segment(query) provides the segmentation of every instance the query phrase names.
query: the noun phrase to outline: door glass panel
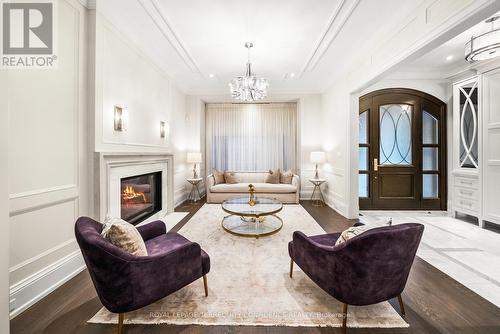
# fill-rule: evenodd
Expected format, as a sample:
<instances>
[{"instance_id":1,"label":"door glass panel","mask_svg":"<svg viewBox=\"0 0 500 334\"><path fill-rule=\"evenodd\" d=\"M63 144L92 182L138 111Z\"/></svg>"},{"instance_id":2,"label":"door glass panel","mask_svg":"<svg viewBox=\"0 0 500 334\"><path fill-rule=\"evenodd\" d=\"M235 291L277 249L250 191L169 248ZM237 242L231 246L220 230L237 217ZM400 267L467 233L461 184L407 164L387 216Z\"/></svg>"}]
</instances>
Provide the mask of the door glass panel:
<instances>
[{"instance_id":1,"label":"door glass panel","mask_svg":"<svg viewBox=\"0 0 500 334\"><path fill-rule=\"evenodd\" d=\"M438 120L433 116L429 113L425 111L423 111L422 122L422 127L423 144L438 144Z\"/></svg>"},{"instance_id":2,"label":"door glass panel","mask_svg":"<svg viewBox=\"0 0 500 334\"><path fill-rule=\"evenodd\" d=\"M368 174L359 174L359 197L368 197L369 192L368 183Z\"/></svg>"},{"instance_id":3,"label":"door glass panel","mask_svg":"<svg viewBox=\"0 0 500 334\"><path fill-rule=\"evenodd\" d=\"M412 106L405 104L391 104L387 105L381 105L379 110L380 120L380 165L410 165L412 162Z\"/></svg>"},{"instance_id":4,"label":"door glass panel","mask_svg":"<svg viewBox=\"0 0 500 334\"><path fill-rule=\"evenodd\" d=\"M461 167L468 168L478 168L478 121L477 104L478 102L477 81L466 86L459 87L460 111L460 120L459 124L460 134L460 150L459 163Z\"/></svg>"},{"instance_id":5,"label":"door glass panel","mask_svg":"<svg viewBox=\"0 0 500 334\"><path fill-rule=\"evenodd\" d=\"M439 178L437 174L424 174L423 177L423 198L438 198L439 188Z\"/></svg>"},{"instance_id":6,"label":"door glass panel","mask_svg":"<svg viewBox=\"0 0 500 334\"><path fill-rule=\"evenodd\" d=\"M360 147L359 150L359 167L358 165L359 170L368 170L368 148L366 147Z\"/></svg>"},{"instance_id":7,"label":"door glass panel","mask_svg":"<svg viewBox=\"0 0 500 334\"><path fill-rule=\"evenodd\" d=\"M428 171L432 170L433 171L439 170L438 169L438 155L439 151L438 148L434 147L424 147L423 150L423 170Z\"/></svg>"},{"instance_id":8,"label":"door glass panel","mask_svg":"<svg viewBox=\"0 0 500 334\"><path fill-rule=\"evenodd\" d=\"M364 144L368 143L368 112L366 111L359 115L359 142L360 144Z\"/></svg>"}]
</instances>

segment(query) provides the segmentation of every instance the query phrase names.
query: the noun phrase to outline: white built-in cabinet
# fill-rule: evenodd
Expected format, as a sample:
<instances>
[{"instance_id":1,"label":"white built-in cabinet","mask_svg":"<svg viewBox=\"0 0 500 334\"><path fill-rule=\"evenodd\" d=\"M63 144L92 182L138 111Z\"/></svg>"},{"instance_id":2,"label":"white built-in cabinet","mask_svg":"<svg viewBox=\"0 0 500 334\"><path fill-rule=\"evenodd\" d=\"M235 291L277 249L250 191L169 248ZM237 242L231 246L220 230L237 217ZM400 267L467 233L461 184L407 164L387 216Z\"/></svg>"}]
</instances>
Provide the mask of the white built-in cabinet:
<instances>
[{"instance_id":1,"label":"white built-in cabinet","mask_svg":"<svg viewBox=\"0 0 500 334\"><path fill-rule=\"evenodd\" d=\"M454 83L453 88L453 160L452 183L450 188L452 200L452 212L457 213L463 213L477 217L479 225L483 227L485 221L496 224L500 224L500 68L479 73L475 76Z\"/></svg>"},{"instance_id":2,"label":"white built-in cabinet","mask_svg":"<svg viewBox=\"0 0 500 334\"><path fill-rule=\"evenodd\" d=\"M468 214L477 217L481 222L481 180L480 182L481 170L480 152L481 146L481 128L480 124L481 120L481 105L480 101L481 85L479 76L475 76L453 84L453 156L452 187L453 211Z\"/></svg>"},{"instance_id":3,"label":"white built-in cabinet","mask_svg":"<svg viewBox=\"0 0 500 334\"><path fill-rule=\"evenodd\" d=\"M482 185L482 220L493 223L500 224L500 68L487 71L481 74L482 84L482 147L482 165L481 169Z\"/></svg>"}]
</instances>

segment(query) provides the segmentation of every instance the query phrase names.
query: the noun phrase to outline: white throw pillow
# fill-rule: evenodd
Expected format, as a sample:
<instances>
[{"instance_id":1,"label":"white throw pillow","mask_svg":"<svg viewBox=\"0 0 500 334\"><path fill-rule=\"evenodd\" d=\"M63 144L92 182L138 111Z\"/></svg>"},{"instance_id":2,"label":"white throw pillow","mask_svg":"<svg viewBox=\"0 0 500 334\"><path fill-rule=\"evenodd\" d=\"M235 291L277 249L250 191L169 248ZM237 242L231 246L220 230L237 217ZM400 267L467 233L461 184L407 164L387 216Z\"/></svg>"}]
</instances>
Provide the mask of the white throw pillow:
<instances>
[{"instance_id":1,"label":"white throw pillow","mask_svg":"<svg viewBox=\"0 0 500 334\"><path fill-rule=\"evenodd\" d=\"M335 244L335 246L339 245L356 236L370 229L371 228L365 225L361 226L351 227L343 231L337 240Z\"/></svg>"},{"instance_id":2,"label":"white throw pillow","mask_svg":"<svg viewBox=\"0 0 500 334\"><path fill-rule=\"evenodd\" d=\"M133 255L140 256L147 256L147 250L143 239L136 227L120 218L115 217L111 217L108 215L105 219L103 228L101 235L110 241L114 245Z\"/></svg>"}]
</instances>

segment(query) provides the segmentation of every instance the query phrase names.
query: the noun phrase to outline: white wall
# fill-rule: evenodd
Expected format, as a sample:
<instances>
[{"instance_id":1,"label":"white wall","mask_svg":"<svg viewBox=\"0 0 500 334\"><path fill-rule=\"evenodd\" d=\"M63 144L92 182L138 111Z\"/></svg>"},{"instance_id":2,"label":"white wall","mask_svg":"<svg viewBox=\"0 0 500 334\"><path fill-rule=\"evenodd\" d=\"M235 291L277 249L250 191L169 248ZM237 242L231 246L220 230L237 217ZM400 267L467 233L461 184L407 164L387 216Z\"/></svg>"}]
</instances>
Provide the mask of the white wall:
<instances>
[{"instance_id":1,"label":"white wall","mask_svg":"<svg viewBox=\"0 0 500 334\"><path fill-rule=\"evenodd\" d=\"M9 249L9 231L10 227L8 207L8 188L4 186L0 190L0 228L2 232L0 235L0 333L9 334ZM6 157L8 153L9 126L8 117L8 78L8 71L0 70L0 125L0 153L2 157ZM0 159L0 184L8 184L8 159Z\"/></svg>"},{"instance_id":2,"label":"white wall","mask_svg":"<svg viewBox=\"0 0 500 334\"><path fill-rule=\"evenodd\" d=\"M324 120L324 140L323 145L328 153L328 159L332 164L332 171L328 177L328 189L332 189L328 194L327 202L342 214L349 218L358 218L358 158L358 113L359 97L365 89L378 81L404 60L415 58L447 40L485 17L498 10L499 2L484 0L473 1L469 0L459 1L437 0L435 1L425 1L406 17L402 17L400 21L387 31L387 39L373 48L365 50L360 58L354 63L355 65L345 70L342 80L338 80L323 94L322 105Z\"/></svg>"},{"instance_id":3,"label":"white wall","mask_svg":"<svg viewBox=\"0 0 500 334\"><path fill-rule=\"evenodd\" d=\"M87 96L87 82L88 56L87 39L88 10L75 0L58 1L57 31L59 64L57 69L45 70L11 70L8 77L9 95L8 187L10 211L10 230L9 234L10 244L10 296L14 309L11 315L17 314L83 269L83 261L74 237L73 226L78 216L89 214L90 189L88 161L90 157L87 134L88 101Z\"/></svg>"},{"instance_id":4,"label":"white wall","mask_svg":"<svg viewBox=\"0 0 500 334\"><path fill-rule=\"evenodd\" d=\"M186 198L186 187L185 180L189 173L189 169L185 162L187 150L192 149L191 141L193 137L199 136L199 129L192 126L187 112L186 97L173 83L169 75L158 67L102 16L98 13L96 25L97 34L96 51L96 94L95 117L95 152L165 152L174 154L174 201L176 206ZM115 105L123 107L127 109L129 119L127 130L122 132L114 131L113 122L113 113ZM160 138L160 120L169 122L170 133L168 137L164 139Z\"/></svg>"},{"instance_id":5,"label":"white wall","mask_svg":"<svg viewBox=\"0 0 500 334\"><path fill-rule=\"evenodd\" d=\"M207 175L205 161L204 163L205 151L205 102L198 96L191 95L186 97L186 104L187 112L186 116L187 128L190 134L189 138L186 138L186 146L187 152L201 152L203 162L197 165L198 175L203 178ZM203 195L205 191L205 184L203 180L199 185L200 193ZM187 167L189 176L192 177L192 173L193 165L188 163ZM191 185L186 183L186 187L190 190Z\"/></svg>"},{"instance_id":6,"label":"white wall","mask_svg":"<svg viewBox=\"0 0 500 334\"><path fill-rule=\"evenodd\" d=\"M320 94L311 94L309 95L300 95L298 102L298 138L299 142L297 159L298 157L299 174L301 181L301 186L300 199L310 199L313 189L313 185L307 180L315 175L315 165L310 162L310 153L314 151L322 151L322 109L321 104L322 102ZM323 177L324 170L320 170L320 177ZM318 168L323 169L323 165Z\"/></svg>"},{"instance_id":7,"label":"white wall","mask_svg":"<svg viewBox=\"0 0 500 334\"><path fill-rule=\"evenodd\" d=\"M346 125L348 121L349 107L349 100L341 98L344 96L349 97L349 93L346 86L339 84L332 87L322 95L321 105L323 110L322 118L323 130L323 149L326 153L327 157L327 163L324 167L325 175L327 181L325 189L325 197L327 204L344 216L348 216L347 209L348 202L346 184L346 180L347 148L348 127Z\"/></svg>"}]
</instances>

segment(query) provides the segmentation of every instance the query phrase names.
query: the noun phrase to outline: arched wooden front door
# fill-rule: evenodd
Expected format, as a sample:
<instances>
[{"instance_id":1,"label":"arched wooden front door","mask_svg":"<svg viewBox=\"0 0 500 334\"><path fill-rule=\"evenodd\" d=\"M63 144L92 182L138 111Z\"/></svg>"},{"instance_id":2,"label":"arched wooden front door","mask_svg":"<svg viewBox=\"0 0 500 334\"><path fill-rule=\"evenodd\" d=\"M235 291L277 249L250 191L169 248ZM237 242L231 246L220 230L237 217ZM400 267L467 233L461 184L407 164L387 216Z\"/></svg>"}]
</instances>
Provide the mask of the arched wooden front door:
<instances>
[{"instance_id":1,"label":"arched wooden front door","mask_svg":"<svg viewBox=\"0 0 500 334\"><path fill-rule=\"evenodd\" d=\"M446 104L433 96L417 90L395 88L379 90L360 97L359 106L359 198L360 209L411 209L446 210Z\"/></svg>"}]
</instances>

